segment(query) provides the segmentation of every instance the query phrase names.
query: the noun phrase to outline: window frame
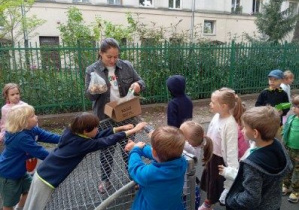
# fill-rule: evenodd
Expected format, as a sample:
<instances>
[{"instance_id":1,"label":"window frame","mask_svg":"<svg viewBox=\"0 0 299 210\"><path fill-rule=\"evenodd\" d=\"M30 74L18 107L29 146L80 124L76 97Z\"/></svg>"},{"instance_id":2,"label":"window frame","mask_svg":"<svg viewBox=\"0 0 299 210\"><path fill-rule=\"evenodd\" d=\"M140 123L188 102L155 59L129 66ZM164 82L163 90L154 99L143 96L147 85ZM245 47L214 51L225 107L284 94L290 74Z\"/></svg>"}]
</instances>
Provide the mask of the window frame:
<instances>
[{"instance_id":1,"label":"window frame","mask_svg":"<svg viewBox=\"0 0 299 210\"><path fill-rule=\"evenodd\" d=\"M72 0L72 3L90 3L90 0Z\"/></svg>"},{"instance_id":2,"label":"window frame","mask_svg":"<svg viewBox=\"0 0 299 210\"><path fill-rule=\"evenodd\" d=\"M211 35L209 36L213 35L216 35L216 20L206 19L205 18L203 25L203 35L209 35L207 36ZM206 25L207 23L211 23L211 32L207 32L206 29Z\"/></svg>"},{"instance_id":3,"label":"window frame","mask_svg":"<svg viewBox=\"0 0 299 210\"><path fill-rule=\"evenodd\" d=\"M255 14L262 12L261 11L262 0L253 0L252 3L252 13Z\"/></svg>"},{"instance_id":4,"label":"window frame","mask_svg":"<svg viewBox=\"0 0 299 210\"><path fill-rule=\"evenodd\" d=\"M142 7L154 7L154 0L143 0L139 0L139 6ZM146 1L150 1L151 2L151 6L146 6L142 4L145 2ZM140 2L142 1L142 3Z\"/></svg>"},{"instance_id":5,"label":"window frame","mask_svg":"<svg viewBox=\"0 0 299 210\"><path fill-rule=\"evenodd\" d=\"M122 1L121 0L112 0L114 2L112 3L108 2L111 1L111 0L107 0L107 4L110 5L121 5L122 3ZM117 1L119 2L117 3L116 1Z\"/></svg>"},{"instance_id":6,"label":"window frame","mask_svg":"<svg viewBox=\"0 0 299 210\"><path fill-rule=\"evenodd\" d=\"M173 0L171 1L173 1L173 7L170 7L170 0L168 0L168 8L171 9L178 10L182 9L182 0L179 0L179 4L180 4L178 8L176 8L176 0Z\"/></svg>"},{"instance_id":7,"label":"window frame","mask_svg":"<svg viewBox=\"0 0 299 210\"><path fill-rule=\"evenodd\" d=\"M291 8L292 6L292 11L293 15L299 14L298 13L298 2L296 1L297 2L291 1L289 1L288 4L288 8Z\"/></svg>"},{"instance_id":8,"label":"window frame","mask_svg":"<svg viewBox=\"0 0 299 210\"><path fill-rule=\"evenodd\" d=\"M240 11L242 10L241 1L242 0L232 0L231 7L231 13L242 13Z\"/></svg>"}]
</instances>

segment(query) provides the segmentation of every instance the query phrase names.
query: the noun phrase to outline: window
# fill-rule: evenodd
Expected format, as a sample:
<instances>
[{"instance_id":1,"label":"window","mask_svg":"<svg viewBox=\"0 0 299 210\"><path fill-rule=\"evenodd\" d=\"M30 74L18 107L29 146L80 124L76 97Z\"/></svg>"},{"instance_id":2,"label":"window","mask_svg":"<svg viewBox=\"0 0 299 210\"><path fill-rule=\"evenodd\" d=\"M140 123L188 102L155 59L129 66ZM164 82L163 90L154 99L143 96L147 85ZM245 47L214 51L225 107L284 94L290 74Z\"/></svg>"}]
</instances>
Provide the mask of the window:
<instances>
[{"instance_id":1,"label":"window","mask_svg":"<svg viewBox=\"0 0 299 210\"><path fill-rule=\"evenodd\" d=\"M121 0L108 0L108 4L115 5L121 5Z\"/></svg>"},{"instance_id":2,"label":"window","mask_svg":"<svg viewBox=\"0 0 299 210\"><path fill-rule=\"evenodd\" d=\"M51 37L52 36L40 36L39 38L41 50L41 57L42 67L47 69L47 68L51 67L55 67L58 69L62 68L61 67L60 59L59 50L58 50L54 48L59 46L59 37L55 36ZM43 47L46 47L44 50ZM48 48L52 48L51 50Z\"/></svg>"},{"instance_id":3,"label":"window","mask_svg":"<svg viewBox=\"0 0 299 210\"><path fill-rule=\"evenodd\" d=\"M169 8L176 9L180 9L181 7L181 0L169 0Z\"/></svg>"},{"instance_id":4,"label":"window","mask_svg":"<svg viewBox=\"0 0 299 210\"><path fill-rule=\"evenodd\" d=\"M232 0L231 11L233 13L239 14L242 13L242 6L240 4L240 0Z\"/></svg>"},{"instance_id":5,"label":"window","mask_svg":"<svg viewBox=\"0 0 299 210\"><path fill-rule=\"evenodd\" d=\"M252 9L252 13L254 14L255 13L259 13L260 11L261 4L261 0L253 0Z\"/></svg>"},{"instance_id":6,"label":"window","mask_svg":"<svg viewBox=\"0 0 299 210\"><path fill-rule=\"evenodd\" d=\"M298 3L294 2L289 2L289 4L290 12L295 15L298 13Z\"/></svg>"},{"instance_id":7,"label":"window","mask_svg":"<svg viewBox=\"0 0 299 210\"><path fill-rule=\"evenodd\" d=\"M215 34L215 21L211 20L204 20L204 34Z\"/></svg>"},{"instance_id":8,"label":"window","mask_svg":"<svg viewBox=\"0 0 299 210\"><path fill-rule=\"evenodd\" d=\"M156 43L154 38L141 38L141 44L147 46L151 46L156 44Z\"/></svg>"},{"instance_id":9,"label":"window","mask_svg":"<svg viewBox=\"0 0 299 210\"><path fill-rule=\"evenodd\" d=\"M153 5L153 0L139 0L140 7L141 6L148 7L152 7Z\"/></svg>"},{"instance_id":10,"label":"window","mask_svg":"<svg viewBox=\"0 0 299 210\"><path fill-rule=\"evenodd\" d=\"M73 3L89 3L89 0L73 0Z\"/></svg>"}]
</instances>

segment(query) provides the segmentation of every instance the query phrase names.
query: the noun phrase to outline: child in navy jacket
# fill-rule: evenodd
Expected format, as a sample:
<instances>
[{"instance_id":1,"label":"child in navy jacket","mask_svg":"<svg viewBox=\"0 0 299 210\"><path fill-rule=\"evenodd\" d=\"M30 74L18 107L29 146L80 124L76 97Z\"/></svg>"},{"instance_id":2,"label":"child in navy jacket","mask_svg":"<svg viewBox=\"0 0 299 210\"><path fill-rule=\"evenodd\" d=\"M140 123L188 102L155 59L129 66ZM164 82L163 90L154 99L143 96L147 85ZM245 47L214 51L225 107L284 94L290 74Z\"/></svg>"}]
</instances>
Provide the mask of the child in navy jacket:
<instances>
[{"instance_id":1,"label":"child in navy jacket","mask_svg":"<svg viewBox=\"0 0 299 210\"><path fill-rule=\"evenodd\" d=\"M275 69L277 70L272 70L268 75L268 81L269 87L263 90L259 95L257 100L255 104L256 108L258 106L264 106L269 105L274 107L279 104L284 103L288 103L289 99L287 94L280 86L283 80L284 76L283 72L281 70ZM280 111L279 110L281 117L281 126L282 124L282 116L285 116L289 110L290 109L285 109Z\"/></svg>"},{"instance_id":2,"label":"child in navy jacket","mask_svg":"<svg viewBox=\"0 0 299 210\"><path fill-rule=\"evenodd\" d=\"M192 118L193 110L193 105L191 100L185 93L185 88L186 84L185 79L183 76L179 75L173 75L168 78L166 82L168 89L170 92L173 98L169 101L167 111L167 123L169 126L173 126L179 128L182 123L186 120Z\"/></svg>"},{"instance_id":3,"label":"child in navy jacket","mask_svg":"<svg viewBox=\"0 0 299 210\"><path fill-rule=\"evenodd\" d=\"M99 124L99 120L98 117L90 113L85 112L75 117L69 128L66 129L63 134L57 148L42 162L38 168L36 173L33 178L33 182L29 192L27 200L24 209L30 210L33 209L44 209L53 191L76 167L88 153L116 144L119 141L141 130L146 124L145 122L139 123L135 127L131 124L124 125L119 127L112 128L112 127L99 132L98 128Z\"/></svg>"},{"instance_id":4,"label":"child in navy jacket","mask_svg":"<svg viewBox=\"0 0 299 210\"><path fill-rule=\"evenodd\" d=\"M32 180L26 169L26 160L35 157L42 160L46 158L49 153L47 150L37 143L37 141L41 141L55 144L59 142L60 136L46 131L38 127L37 126L38 120L33 107L24 103L23 105L16 105L8 112L5 124L6 131L4 138L5 149L4 150L0 157L0 192L3 202L3 206L7 209L13 209L16 204L18 204L18 208L23 208L29 188Z\"/></svg>"}]
</instances>

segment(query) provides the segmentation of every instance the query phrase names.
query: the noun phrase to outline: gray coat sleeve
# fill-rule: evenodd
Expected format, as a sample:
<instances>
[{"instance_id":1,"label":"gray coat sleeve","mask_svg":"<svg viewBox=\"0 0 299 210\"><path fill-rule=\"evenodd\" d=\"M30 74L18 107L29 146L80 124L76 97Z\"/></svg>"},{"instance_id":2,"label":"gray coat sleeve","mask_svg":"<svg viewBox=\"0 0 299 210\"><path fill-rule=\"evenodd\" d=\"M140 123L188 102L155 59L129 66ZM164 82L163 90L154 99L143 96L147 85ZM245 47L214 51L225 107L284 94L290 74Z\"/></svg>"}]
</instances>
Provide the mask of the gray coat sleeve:
<instances>
[{"instance_id":1,"label":"gray coat sleeve","mask_svg":"<svg viewBox=\"0 0 299 210\"><path fill-rule=\"evenodd\" d=\"M124 63L125 63L132 69L133 75L133 81L138 83L140 86L141 91L144 91L146 87L145 83L142 79L137 73L132 64L128 61L124 61Z\"/></svg>"}]
</instances>

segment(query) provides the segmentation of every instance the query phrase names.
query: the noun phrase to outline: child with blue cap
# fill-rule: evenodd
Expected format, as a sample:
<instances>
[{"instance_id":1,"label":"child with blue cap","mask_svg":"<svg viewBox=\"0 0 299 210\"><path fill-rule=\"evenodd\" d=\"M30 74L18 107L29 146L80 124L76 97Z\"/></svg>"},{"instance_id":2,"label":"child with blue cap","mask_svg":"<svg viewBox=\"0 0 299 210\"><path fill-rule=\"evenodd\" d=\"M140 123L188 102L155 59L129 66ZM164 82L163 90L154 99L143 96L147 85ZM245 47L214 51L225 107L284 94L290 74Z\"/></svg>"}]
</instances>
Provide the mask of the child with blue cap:
<instances>
[{"instance_id":1,"label":"child with blue cap","mask_svg":"<svg viewBox=\"0 0 299 210\"><path fill-rule=\"evenodd\" d=\"M269 87L263 90L258 97L257 102L256 100L255 106L264 106L269 105L273 107L283 103L288 103L289 101L287 93L283 90L280 86L284 78L284 74L281 70L277 69L276 70L272 70L268 75L268 81ZM286 109L278 110L280 114L282 119L282 116L285 116L289 110L289 108ZM282 124L282 120L281 121L281 126Z\"/></svg>"}]
</instances>

